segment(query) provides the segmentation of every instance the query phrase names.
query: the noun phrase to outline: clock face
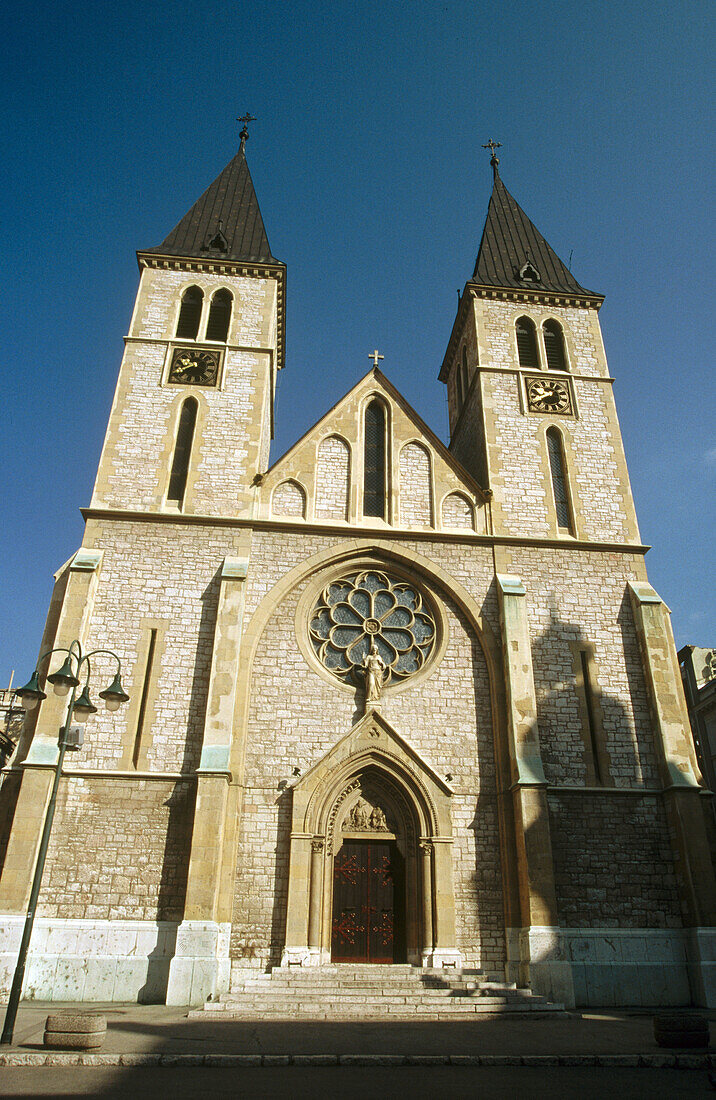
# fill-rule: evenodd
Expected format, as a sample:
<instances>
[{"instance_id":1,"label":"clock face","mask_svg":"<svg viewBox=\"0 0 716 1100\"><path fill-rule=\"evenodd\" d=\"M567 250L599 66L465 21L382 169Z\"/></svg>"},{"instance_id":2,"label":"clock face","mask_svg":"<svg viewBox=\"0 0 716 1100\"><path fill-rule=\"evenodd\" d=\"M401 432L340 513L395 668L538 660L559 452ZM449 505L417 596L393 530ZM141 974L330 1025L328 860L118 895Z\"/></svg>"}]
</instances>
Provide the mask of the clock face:
<instances>
[{"instance_id":1,"label":"clock face","mask_svg":"<svg viewBox=\"0 0 716 1100\"><path fill-rule=\"evenodd\" d=\"M572 408L571 396L568 383L560 379L535 377L530 377L525 379L526 385L528 407L529 411L536 412L558 414L572 414Z\"/></svg>"},{"instance_id":2,"label":"clock face","mask_svg":"<svg viewBox=\"0 0 716 1100\"><path fill-rule=\"evenodd\" d=\"M169 383L208 386L215 386L217 382L220 363L220 354L216 351L182 348L174 349L168 379Z\"/></svg>"}]
</instances>

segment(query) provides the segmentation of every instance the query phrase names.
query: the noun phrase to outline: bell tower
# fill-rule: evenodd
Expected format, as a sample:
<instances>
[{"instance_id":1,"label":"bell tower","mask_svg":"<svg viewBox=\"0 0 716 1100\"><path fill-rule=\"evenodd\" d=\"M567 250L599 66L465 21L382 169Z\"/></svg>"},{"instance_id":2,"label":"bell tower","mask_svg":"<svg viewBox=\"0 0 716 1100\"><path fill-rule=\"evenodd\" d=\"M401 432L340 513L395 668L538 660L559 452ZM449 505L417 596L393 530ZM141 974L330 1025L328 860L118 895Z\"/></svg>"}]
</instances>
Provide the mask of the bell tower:
<instances>
[{"instance_id":1,"label":"bell tower","mask_svg":"<svg viewBox=\"0 0 716 1100\"><path fill-rule=\"evenodd\" d=\"M272 255L246 158L247 125L243 127L239 151L159 246L138 251L140 281L92 499L92 507L126 511L172 512L228 518L245 515L253 503L253 478L266 469L273 430L273 406L277 373L283 364L285 266Z\"/></svg>"},{"instance_id":2,"label":"bell tower","mask_svg":"<svg viewBox=\"0 0 716 1100\"><path fill-rule=\"evenodd\" d=\"M495 534L603 542L639 542L639 534L598 315L604 297L583 288L516 202L501 180L494 142L490 143L494 183L474 272L464 289L439 377L448 387L451 451L484 487L493 492L492 512Z\"/></svg>"}]
</instances>

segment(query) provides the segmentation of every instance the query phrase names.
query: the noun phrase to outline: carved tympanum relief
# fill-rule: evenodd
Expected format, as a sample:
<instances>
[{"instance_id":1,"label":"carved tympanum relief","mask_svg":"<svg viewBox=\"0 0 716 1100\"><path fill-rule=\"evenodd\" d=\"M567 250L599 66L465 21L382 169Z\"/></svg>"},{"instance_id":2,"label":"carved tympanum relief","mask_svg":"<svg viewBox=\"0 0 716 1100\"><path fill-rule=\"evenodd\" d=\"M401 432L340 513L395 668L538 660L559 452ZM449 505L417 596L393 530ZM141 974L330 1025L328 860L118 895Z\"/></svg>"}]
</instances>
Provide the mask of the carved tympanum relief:
<instances>
[{"instance_id":1,"label":"carved tympanum relief","mask_svg":"<svg viewBox=\"0 0 716 1100\"><path fill-rule=\"evenodd\" d=\"M372 805L361 796L350 811L344 824L344 829L356 832L385 832L389 831L385 812L379 805Z\"/></svg>"}]
</instances>

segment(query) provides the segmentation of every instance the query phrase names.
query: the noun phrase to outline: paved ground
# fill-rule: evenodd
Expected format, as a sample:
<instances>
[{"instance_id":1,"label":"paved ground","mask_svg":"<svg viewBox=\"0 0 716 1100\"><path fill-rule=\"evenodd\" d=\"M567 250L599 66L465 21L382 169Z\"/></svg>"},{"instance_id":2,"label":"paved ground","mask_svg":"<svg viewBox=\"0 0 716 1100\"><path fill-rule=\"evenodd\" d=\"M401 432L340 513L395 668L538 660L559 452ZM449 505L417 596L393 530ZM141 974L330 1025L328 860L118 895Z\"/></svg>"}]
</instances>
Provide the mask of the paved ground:
<instances>
[{"instance_id":1,"label":"paved ground","mask_svg":"<svg viewBox=\"0 0 716 1100\"><path fill-rule=\"evenodd\" d=\"M428 1069L406 1068L269 1068L232 1070L198 1068L166 1069L74 1068L0 1069L0 1091L5 1098L25 1096L63 1097L80 1096L149 1100L234 1097L315 1100L329 1096L349 1100L404 1098L408 1094L412 1100L468 1100L514 1100L575 1100L600 1100L617 1094L620 1100L678 1100L682 1098L715 1097L705 1073L700 1071L658 1070L649 1069L519 1068L464 1068L436 1066Z\"/></svg>"},{"instance_id":2,"label":"paved ground","mask_svg":"<svg viewBox=\"0 0 716 1100\"><path fill-rule=\"evenodd\" d=\"M187 1019L187 1008L130 1004L90 1004L82 1006L60 1003L25 1002L19 1010L12 1047L0 1047L0 1056L7 1052L43 1051L43 1033L46 1016L64 1009L102 1012L107 1018L108 1028L102 1054L183 1053L210 1054L316 1054L505 1055L660 1054L653 1038L653 1015L645 1011L622 1012L609 1010L567 1013L558 1017L486 1017L454 1022L349 1022L345 1023L217 1020L207 1013L206 1019ZM716 1038L716 1013L710 1014L712 1038Z\"/></svg>"},{"instance_id":3,"label":"paved ground","mask_svg":"<svg viewBox=\"0 0 716 1100\"><path fill-rule=\"evenodd\" d=\"M668 1052L655 1046L651 1013L605 1010L546 1016L477 1017L456 1022L323 1023L221 1020L211 1015L189 1019L185 1008L129 1004L87 1005L29 1002L20 1007L13 1045L0 1047L0 1094L4 1097L39 1096L49 1097L82 1096L160 1100L164 1097L317 1098L330 1095L365 1100L366 1096L418 1100L446 1097L570 1100L601 1100L613 1093L623 1100L716 1096L716 1073L705 1053ZM102 1012L107 1018L109 1031L100 1053L92 1056L50 1052L42 1045L46 1015L64 1010Z\"/></svg>"}]
</instances>

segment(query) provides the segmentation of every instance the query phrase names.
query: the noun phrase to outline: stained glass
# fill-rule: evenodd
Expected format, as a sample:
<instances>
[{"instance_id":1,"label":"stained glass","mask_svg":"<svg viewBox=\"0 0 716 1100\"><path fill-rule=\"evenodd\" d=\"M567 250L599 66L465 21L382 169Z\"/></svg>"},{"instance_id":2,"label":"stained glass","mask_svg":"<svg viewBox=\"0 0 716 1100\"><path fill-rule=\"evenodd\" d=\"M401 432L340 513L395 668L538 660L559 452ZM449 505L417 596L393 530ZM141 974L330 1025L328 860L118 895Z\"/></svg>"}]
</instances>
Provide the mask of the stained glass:
<instances>
[{"instance_id":1,"label":"stained glass","mask_svg":"<svg viewBox=\"0 0 716 1100\"><path fill-rule=\"evenodd\" d=\"M342 679L359 683L362 677L362 662L374 642L386 666L386 685L404 679L422 668L433 653L437 634L435 617L432 609L416 587L403 581L395 581L389 575L377 570L351 573L327 586L315 606L309 629L310 638L317 657L327 669Z\"/></svg>"}]
</instances>

